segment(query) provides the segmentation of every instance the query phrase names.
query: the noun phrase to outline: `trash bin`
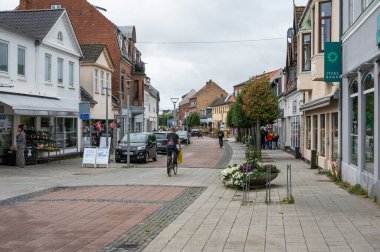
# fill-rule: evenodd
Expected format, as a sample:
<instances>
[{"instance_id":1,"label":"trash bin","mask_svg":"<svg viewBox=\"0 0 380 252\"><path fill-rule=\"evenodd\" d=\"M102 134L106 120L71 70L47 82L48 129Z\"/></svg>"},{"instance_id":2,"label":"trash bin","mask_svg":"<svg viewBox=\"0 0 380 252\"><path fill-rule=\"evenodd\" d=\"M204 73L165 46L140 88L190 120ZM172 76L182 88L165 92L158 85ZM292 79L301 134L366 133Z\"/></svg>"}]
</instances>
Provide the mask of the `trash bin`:
<instances>
[{"instance_id":1,"label":"trash bin","mask_svg":"<svg viewBox=\"0 0 380 252\"><path fill-rule=\"evenodd\" d=\"M316 169L317 167L317 150L311 150L311 159L310 161L311 169Z\"/></svg>"},{"instance_id":2,"label":"trash bin","mask_svg":"<svg viewBox=\"0 0 380 252\"><path fill-rule=\"evenodd\" d=\"M5 151L4 149L3 159L3 163L6 165L11 166L15 166L16 164L16 151L14 151L10 149L6 149Z\"/></svg>"},{"instance_id":3,"label":"trash bin","mask_svg":"<svg viewBox=\"0 0 380 252\"><path fill-rule=\"evenodd\" d=\"M295 147L295 158L297 159L301 159L302 157L300 150L300 147Z\"/></svg>"}]
</instances>

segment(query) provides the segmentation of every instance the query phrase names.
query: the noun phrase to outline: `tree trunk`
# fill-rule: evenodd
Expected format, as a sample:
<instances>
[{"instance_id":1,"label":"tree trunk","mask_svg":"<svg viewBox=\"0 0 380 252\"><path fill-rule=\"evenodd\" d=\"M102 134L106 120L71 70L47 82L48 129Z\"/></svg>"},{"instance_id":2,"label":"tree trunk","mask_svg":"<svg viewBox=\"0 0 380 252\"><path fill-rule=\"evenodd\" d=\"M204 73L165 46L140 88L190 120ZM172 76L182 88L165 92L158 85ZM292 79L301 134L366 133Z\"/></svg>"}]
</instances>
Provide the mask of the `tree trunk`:
<instances>
[{"instance_id":1,"label":"tree trunk","mask_svg":"<svg viewBox=\"0 0 380 252\"><path fill-rule=\"evenodd\" d=\"M260 126L261 122L260 124L260 119L257 119L256 122L256 147L259 151L261 148L261 141ZM260 152L260 157L261 155L261 150Z\"/></svg>"}]
</instances>

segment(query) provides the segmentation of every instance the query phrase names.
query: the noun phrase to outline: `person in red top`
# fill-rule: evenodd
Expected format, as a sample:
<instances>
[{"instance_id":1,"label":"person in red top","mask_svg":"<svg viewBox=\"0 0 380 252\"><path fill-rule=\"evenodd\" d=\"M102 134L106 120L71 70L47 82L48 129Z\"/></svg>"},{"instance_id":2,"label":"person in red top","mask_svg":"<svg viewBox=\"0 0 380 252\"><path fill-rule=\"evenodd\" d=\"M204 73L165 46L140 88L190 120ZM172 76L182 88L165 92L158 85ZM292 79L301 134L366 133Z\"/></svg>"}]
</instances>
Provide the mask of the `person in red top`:
<instances>
[{"instance_id":1,"label":"person in red top","mask_svg":"<svg viewBox=\"0 0 380 252\"><path fill-rule=\"evenodd\" d=\"M271 150L272 148L273 135L272 135L271 131L268 131L267 137L269 149Z\"/></svg>"}]
</instances>

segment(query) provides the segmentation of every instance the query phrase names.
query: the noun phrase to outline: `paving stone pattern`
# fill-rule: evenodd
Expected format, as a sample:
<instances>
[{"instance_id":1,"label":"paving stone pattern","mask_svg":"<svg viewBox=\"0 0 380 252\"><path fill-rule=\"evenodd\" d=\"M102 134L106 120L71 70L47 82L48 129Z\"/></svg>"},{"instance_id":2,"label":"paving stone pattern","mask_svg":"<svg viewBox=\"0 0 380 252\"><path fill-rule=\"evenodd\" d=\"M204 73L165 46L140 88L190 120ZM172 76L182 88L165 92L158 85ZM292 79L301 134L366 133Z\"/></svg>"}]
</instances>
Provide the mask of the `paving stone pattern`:
<instances>
[{"instance_id":1,"label":"paving stone pattern","mask_svg":"<svg viewBox=\"0 0 380 252\"><path fill-rule=\"evenodd\" d=\"M98 251L122 235L122 239L118 239L115 244L122 245L132 241L136 246L136 251L142 250L147 243L183 211L205 188L200 187L156 186L132 185L134 186L102 186L59 188L31 194L2 202L0 209L0 251ZM132 229L127 235L123 234ZM112 245L108 250L113 251Z\"/></svg>"},{"instance_id":2,"label":"paving stone pattern","mask_svg":"<svg viewBox=\"0 0 380 252\"><path fill-rule=\"evenodd\" d=\"M206 189L202 187L191 187L185 189L183 193L178 196L173 200L166 204L161 208L156 211L142 222L135 226L125 234L100 251L142 251L149 243L152 240L165 228L173 221Z\"/></svg>"}]
</instances>

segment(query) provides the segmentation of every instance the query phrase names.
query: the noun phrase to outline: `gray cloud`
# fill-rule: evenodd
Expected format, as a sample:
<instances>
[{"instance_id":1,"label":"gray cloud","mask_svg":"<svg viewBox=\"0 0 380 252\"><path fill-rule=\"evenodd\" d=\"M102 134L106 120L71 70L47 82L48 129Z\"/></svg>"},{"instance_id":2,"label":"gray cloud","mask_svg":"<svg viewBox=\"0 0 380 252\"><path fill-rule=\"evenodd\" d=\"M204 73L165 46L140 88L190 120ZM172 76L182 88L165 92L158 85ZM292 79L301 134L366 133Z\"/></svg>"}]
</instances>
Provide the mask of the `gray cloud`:
<instances>
[{"instance_id":1,"label":"gray cloud","mask_svg":"<svg viewBox=\"0 0 380 252\"><path fill-rule=\"evenodd\" d=\"M250 76L282 67L285 65L286 31L292 24L292 0L241 0L237 1L225 0L120 0L88 0L93 4L108 9L103 14L117 25L136 25L138 47L146 64L146 73L151 79L153 85L160 91L161 99L161 108L173 108L169 97L180 97L191 89L200 89L207 80L212 79L228 92L232 93L232 86L246 80ZM240 40L270 38L278 38L283 36L283 40L216 44L144 44L138 42L175 42ZM12 9L18 5L18 1L0 0L0 10ZM298 0L296 5L306 4L307 0Z\"/></svg>"}]
</instances>

